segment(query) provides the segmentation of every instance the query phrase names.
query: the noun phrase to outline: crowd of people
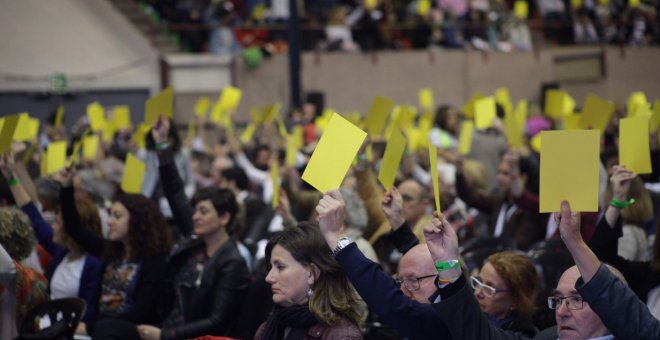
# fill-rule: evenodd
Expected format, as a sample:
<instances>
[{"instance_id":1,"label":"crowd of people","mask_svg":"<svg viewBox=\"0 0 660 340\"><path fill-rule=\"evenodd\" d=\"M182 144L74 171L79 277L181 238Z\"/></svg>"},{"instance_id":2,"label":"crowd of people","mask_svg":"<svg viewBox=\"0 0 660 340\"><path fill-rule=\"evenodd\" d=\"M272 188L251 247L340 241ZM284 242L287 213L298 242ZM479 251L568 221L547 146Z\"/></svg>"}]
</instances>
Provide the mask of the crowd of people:
<instances>
[{"instance_id":1,"label":"crowd of people","mask_svg":"<svg viewBox=\"0 0 660 340\"><path fill-rule=\"evenodd\" d=\"M602 135L600 168L599 213L574 212L566 200L551 214L539 212L539 153L528 141L543 129L559 128L549 116L529 115L523 148L511 148L501 121L506 113L500 105L491 127L473 132L471 152L463 154L458 151L459 125L468 118L458 107L442 106L435 111L427 142L438 148L438 164L429 164L427 144L409 149L403 156L393 189L386 191L376 180L382 162L384 141L371 135L339 188L321 194L300 178L323 131L315 118L323 110L309 102L300 110L294 110L281 122L262 122L250 140L240 139L235 129L197 117L196 129L181 139L174 123L163 116L153 123L141 144L131 126L103 139L94 159L82 158L50 176L41 173L40 164L48 143L70 140L69 155L77 151L76 142L91 134L86 117L80 118L69 131L55 124L57 113L45 121L40 137L28 142L14 142L0 160L0 338L13 339L19 334L29 310L50 300L79 297L87 306L75 332L96 339L189 339L208 335L245 339L631 339L660 339L660 241L654 236L660 223L660 148L657 129L649 132L653 173L638 175L618 164L618 120L626 115L626 107L618 108ZM125 193L120 187L127 152L135 154L147 164L141 193ZM304 143L289 163L282 130L302 129ZM431 167L438 167L442 212L435 211ZM112 120L113 108L106 108L107 120ZM270 175L274 166L279 176Z\"/></svg>"},{"instance_id":2,"label":"crowd of people","mask_svg":"<svg viewBox=\"0 0 660 340\"><path fill-rule=\"evenodd\" d=\"M531 51L535 46L553 44L590 44L651 45L660 43L660 2L653 0L638 1L618 0L606 1L532 0L503 1L481 0L312 0L298 2L301 33L300 37L303 50L320 50L354 52L388 49L422 49L430 47L461 48L501 51ZM195 52L207 51L222 54L235 54L247 48L261 48L268 53L286 53L287 22L290 17L289 0L217 0L180 0L176 1L145 1L141 7L180 34L182 43L186 49ZM524 3L521 8L516 2Z\"/></svg>"}]
</instances>

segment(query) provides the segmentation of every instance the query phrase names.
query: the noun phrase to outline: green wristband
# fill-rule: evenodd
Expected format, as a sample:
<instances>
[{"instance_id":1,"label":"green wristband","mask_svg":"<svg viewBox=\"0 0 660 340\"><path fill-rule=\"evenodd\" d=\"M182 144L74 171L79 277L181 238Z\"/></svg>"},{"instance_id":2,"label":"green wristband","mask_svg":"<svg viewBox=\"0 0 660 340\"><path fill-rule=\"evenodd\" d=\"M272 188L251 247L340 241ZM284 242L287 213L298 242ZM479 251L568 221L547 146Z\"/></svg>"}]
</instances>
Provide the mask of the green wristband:
<instances>
[{"instance_id":1,"label":"green wristband","mask_svg":"<svg viewBox=\"0 0 660 340\"><path fill-rule=\"evenodd\" d=\"M19 184L20 182L20 181L17 177L13 177L8 180L8 185L12 187L13 187Z\"/></svg>"},{"instance_id":2,"label":"green wristband","mask_svg":"<svg viewBox=\"0 0 660 340\"><path fill-rule=\"evenodd\" d=\"M440 272L453 269L458 268L460 267L460 263L459 260L447 260L449 261L440 262L436 262L435 265L437 271Z\"/></svg>"},{"instance_id":3,"label":"green wristband","mask_svg":"<svg viewBox=\"0 0 660 340\"><path fill-rule=\"evenodd\" d=\"M611 200L610 205L619 209L623 209L635 203L635 199L634 198L630 198L630 199L626 201L622 201L614 199Z\"/></svg>"},{"instance_id":4,"label":"green wristband","mask_svg":"<svg viewBox=\"0 0 660 340\"><path fill-rule=\"evenodd\" d=\"M162 143L156 143L155 145L155 149L159 151L165 150L166 149L170 146L169 142L166 141Z\"/></svg>"}]
</instances>

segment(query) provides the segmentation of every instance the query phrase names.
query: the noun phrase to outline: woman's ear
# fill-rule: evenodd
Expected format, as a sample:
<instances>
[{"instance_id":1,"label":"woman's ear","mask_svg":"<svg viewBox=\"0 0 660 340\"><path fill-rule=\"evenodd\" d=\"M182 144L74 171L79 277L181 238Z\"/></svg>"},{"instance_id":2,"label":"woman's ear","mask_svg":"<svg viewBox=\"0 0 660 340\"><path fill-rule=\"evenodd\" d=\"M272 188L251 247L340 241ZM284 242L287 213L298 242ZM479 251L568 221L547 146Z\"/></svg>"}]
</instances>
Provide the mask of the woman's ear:
<instances>
[{"instance_id":1,"label":"woman's ear","mask_svg":"<svg viewBox=\"0 0 660 340\"><path fill-rule=\"evenodd\" d=\"M221 223L225 228L228 226L230 219L231 221L231 216L229 212L225 212L220 215L219 216Z\"/></svg>"},{"instance_id":2,"label":"woman's ear","mask_svg":"<svg viewBox=\"0 0 660 340\"><path fill-rule=\"evenodd\" d=\"M320 276L320 270L314 263L310 264L309 269L310 269L308 279L308 283L310 286L314 286L315 282L317 281Z\"/></svg>"}]
</instances>

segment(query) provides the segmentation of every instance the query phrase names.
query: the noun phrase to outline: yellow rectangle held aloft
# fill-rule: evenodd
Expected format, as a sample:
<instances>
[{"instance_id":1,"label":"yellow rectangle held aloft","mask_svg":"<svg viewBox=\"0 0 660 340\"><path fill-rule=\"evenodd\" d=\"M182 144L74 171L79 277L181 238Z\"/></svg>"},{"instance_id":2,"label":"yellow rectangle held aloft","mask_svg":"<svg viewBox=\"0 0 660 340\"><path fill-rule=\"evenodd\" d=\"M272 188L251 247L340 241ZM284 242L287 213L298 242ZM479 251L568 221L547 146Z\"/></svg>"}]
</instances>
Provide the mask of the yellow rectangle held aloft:
<instances>
[{"instance_id":1,"label":"yellow rectangle held aloft","mask_svg":"<svg viewBox=\"0 0 660 340\"><path fill-rule=\"evenodd\" d=\"M439 186L437 153L437 149L431 144L429 144L429 155L430 161L429 165L431 173L432 179L436 210L440 215L441 211L439 191Z\"/></svg>"},{"instance_id":2,"label":"yellow rectangle held aloft","mask_svg":"<svg viewBox=\"0 0 660 340\"><path fill-rule=\"evenodd\" d=\"M620 120L619 142L619 163L629 169L638 174L646 174L652 172L651 161L651 157L649 143L649 121L648 117L634 117L624 118Z\"/></svg>"},{"instance_id":3,"label":"yellow rectangle held aloft","mask_svg":"<svg viewBox=\"0 0 660 340\"><path fill-rule=\"evenodd\" d=\"M543 131L540 135L541 141L540 150L540 213L560 211L560 205L563 200L568 200L573 211L590 212L598 211L598 198L600 133L595 130L564 130L560 131Z\"/></svg>"},{"instance_id":4,"label":"yellow rectangle held aloft","mask_svg":"<svg viewBox=\"0 0 660 340\"><path fill-rule=\"evenodd\" d=\"M373 137L381 135L385 126L387 120L394 106L394 102L390 99L385 97L380 96L376 96L373 100L371 107L368 112L364 123L368 133Z\"/></svg>"},{"instance_id":5,"label":"yellow rectangle held aloft","mask_svg":"<svg viewBox=\"0 0 660 340\"><path fill-rule=\"evenodd\" d=\"M67 142L65 141L51 142L47 147L47 161L46 172L48 175L52 175L58 172L64 168L66 164L66 154Z\"/></svg>"},{"instance_id":6,"label":"yellow rectangle held aloft","mask_svg":"<svg viewBox=\"0 0 660 340\"><path fill-rule=\"evenodd\" d=\"M386 191L389 191L393 186L406 145L406 140L405 138L398 128L393 128L386 147L378 177L379 180L382 184Z\"/></svg>"},{"instance_id":7,"label":"yellow rectangle held aloft","mask_svg":"<svg viewBox=\"0 0 660 340\"><path fill-rule=\"evenodd\" d=\"M327 191L339 188L353 160L366 137L366 133L335 112L331 117L326 128L317 145L301 178L318 190L325 193Z\"/></svg>"},{"instance_id":8,"label":"yellow rectangle held aloft","mask_svg":"<svg viewBox=\"0 0 660 340\"><path fill-rule=\"evenodd\" d=\"M124 192L132 194L140 194L142 189L142 185L146 171L146 167L145 163L140 160L132 154L127 154L123 177L121 184L121 188Z\"/></svg>"}]
</instances>

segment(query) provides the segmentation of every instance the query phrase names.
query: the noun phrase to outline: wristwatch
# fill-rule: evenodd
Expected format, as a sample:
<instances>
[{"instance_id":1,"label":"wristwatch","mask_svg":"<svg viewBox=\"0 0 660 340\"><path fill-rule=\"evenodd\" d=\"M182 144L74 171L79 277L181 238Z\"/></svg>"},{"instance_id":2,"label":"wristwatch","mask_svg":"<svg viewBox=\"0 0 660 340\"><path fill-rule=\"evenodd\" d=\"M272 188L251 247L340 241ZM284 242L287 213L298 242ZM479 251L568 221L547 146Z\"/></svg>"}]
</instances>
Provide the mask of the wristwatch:
<instances>
[{"instance_id":1,"label":"wristwatch","mask_svg":"<svg viewBox=\"0 0 660 340\"><path fill-rule=\"evenodd\" d=\"M343 237L338 240L336 248L333 250L332 255L334 257L343 249L351 243L353 242L350 238L346 237Z\"/></svg>"}]
</instances>

